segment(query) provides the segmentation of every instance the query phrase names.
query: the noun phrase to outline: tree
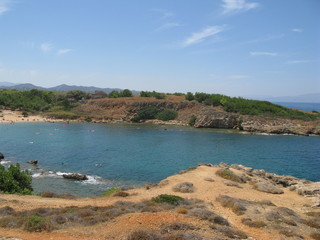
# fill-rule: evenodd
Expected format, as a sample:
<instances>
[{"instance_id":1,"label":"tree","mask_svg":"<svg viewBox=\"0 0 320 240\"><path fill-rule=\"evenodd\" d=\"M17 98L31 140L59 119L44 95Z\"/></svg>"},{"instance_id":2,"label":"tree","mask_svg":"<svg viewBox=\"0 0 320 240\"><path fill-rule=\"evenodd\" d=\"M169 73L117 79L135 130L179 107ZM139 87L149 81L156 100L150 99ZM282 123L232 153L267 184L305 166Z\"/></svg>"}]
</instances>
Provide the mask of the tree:
<instances>
[{"instance_id":1,"label":"tree","mask_svg":"<svg viewBox=\"0 0 320 240\"><path fill-rule=\"evenodd\" d=\"M194 96L193 93L189 92L188 92L185 97L186 100L190 101L194 100Z\"/></svg>"},{"instance_id":2,"label":"tree","mask_svg":"<svg viewBox=\"0 0 320 240\"><path fill-rule=\"evenodd\" d=\"M114 90L115 91L111 91L108 95L109 98L116 98L120 97L120 93L119 92Z\"/></svg>"},{"instance_id":3,"label":"tree","mask_svg":"<svg viewBox=\"0 0 320 240\"><path fill-rule=\"evenodd\" d=\"M132 93L129 89L125 89L121 92L121 96L124 97L132 97Z\"/></svg>"},{"instance_id":4,"label":"tree","mask_svg":"<svg viewBox=\"0 0 320 240\"><path fill-rule=\"evenodd\" d=\"M33 189L31 185L32 180L31 173L27 171L22 171L20 170L20 166L21 165L18 164L14 165L10 165L10 167L6 170L4 166L0 165L0 191L13 194L14 193L27 194L31 194L33 190Z\"/></svg>"}]
</instances>

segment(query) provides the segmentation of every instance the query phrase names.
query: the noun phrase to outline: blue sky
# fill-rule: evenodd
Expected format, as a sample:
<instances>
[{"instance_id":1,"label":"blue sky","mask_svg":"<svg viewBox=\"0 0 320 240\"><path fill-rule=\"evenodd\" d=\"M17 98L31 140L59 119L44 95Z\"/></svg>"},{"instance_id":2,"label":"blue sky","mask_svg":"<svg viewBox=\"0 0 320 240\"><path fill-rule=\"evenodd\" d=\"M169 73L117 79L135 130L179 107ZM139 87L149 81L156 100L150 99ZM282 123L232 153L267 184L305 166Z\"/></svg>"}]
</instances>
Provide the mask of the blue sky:
<instances>
[{"instance_id":1,"label":"blue sky","mask_svg":"<svg viewBox=\"0 0 320 240\"><path fill-rule=\"evenodd\" d=\"M235 96L289 96L320 92L320 0L314 0L179 0L8 0L0 0L0 82L7 81L17 83L27 82L46 87L62 84L134 89L139 90L153 90L167 92L197 92L219 93Z\"/></svg>"}]
</instances>

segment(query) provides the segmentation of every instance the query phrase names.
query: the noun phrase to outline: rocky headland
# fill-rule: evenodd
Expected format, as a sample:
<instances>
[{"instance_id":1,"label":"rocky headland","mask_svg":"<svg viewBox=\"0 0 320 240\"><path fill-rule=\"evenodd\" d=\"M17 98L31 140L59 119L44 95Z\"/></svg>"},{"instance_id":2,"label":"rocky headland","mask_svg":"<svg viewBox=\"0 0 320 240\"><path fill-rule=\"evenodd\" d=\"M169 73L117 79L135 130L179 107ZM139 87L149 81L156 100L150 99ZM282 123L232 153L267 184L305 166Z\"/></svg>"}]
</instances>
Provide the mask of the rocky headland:
<instances>
[{"instance_id":1,"label":"rocky headland","mask_svg":"<svg viewBox=\"0 0 320 240\"><path fill-rule=\"evenodd\" d=\"M156 184L146 184L146 188L126 189L114 189L104 196L89 198L72 198L68 195L58 195L51 193L44 193L39 196L28 196L0 194L0 239L8 239L12 238L25 240L50 239L72 240L77 239L121 239L125 240L146 239L158 239L167 240L176 239L219 240L242 239L252 240L319 239L320 233L320 182L312 182L290 176L282 176L236 164L230 165L223 163L218 165L206 164L200 164L196 167L191 167Z\"/></svg>"},{"instance_id":2,"label":"rocky headland","mask_svg":"<svg viewBox=\"0 0 320 240\"><path fill-rule=\"evenodd\" d=\"M168 109L178 112L178 119L165 122L157 120L146 121L159 124L168 124L187 125L191 117L196 116L194 127L201 128L211 128L234 129L250 132L277 134L314 135L320 135L320 120L299 120L280 117L276 117L253 115L244 115L226 112L222 108L209 106L195 102L185 101L182 97L170 96L165 99L160 99L137 97L113 99L103 99L91 100L84 104L78 106L73 111L81 116L89 117L98 122L123 121L131 121L140 110L145 107L155 107L159 109Z\"/></svg>"}]
</instances>

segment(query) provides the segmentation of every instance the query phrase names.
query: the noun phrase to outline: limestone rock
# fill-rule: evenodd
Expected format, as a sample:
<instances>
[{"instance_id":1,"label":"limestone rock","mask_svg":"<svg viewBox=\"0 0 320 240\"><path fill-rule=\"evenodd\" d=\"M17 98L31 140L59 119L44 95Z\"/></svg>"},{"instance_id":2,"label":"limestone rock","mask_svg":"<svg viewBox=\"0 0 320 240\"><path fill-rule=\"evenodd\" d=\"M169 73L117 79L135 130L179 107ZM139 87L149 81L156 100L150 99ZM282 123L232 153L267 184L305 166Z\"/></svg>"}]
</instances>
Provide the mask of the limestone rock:
<instances>
[{"instance_id":1,"label":"limestone rock","mask_svg":"<svg viewBox=\"0 0 320 240\"><path fill-rule=\"evenodd\" d=\"M283 192L283 190L268 182L264 181L265 182L258 182L254 184L254 189L258 190L259 191L268 193L277 194L282 194Z\"/></svg>"},{"instance_id":2,"label":"limestone rock","mask_svg":"<svg viewBox=\"0 0 320 240\"><path fill-rule=\"evenodd\" d=\"M70 174L65 174L61 175L63 176L63 178L75 180L79 181L88 180L87 176L82 174L76 173L72 173Z\"/></svg>"},{"instance_id":3,"label":"limestone rock","mask_svg":"<svg viewBox=\"0 0 320 240\"><path fill-rule=\"evenodd\" d=\"M29 160L31 161L27 161L27 163L34 165L38 164L38 161L36 160Z\"/></svg>"}]
</instances>

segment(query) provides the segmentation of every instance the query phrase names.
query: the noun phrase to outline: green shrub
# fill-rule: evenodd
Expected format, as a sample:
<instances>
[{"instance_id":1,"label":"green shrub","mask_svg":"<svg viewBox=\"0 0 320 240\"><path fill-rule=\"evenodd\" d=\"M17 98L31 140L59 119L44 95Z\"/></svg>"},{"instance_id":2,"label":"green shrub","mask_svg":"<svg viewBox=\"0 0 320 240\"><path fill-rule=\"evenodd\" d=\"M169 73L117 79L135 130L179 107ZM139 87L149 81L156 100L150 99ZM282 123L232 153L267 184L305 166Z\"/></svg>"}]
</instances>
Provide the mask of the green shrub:
<instances>
[{"instance_id":1,"label":"green shrub","mask_svg":"<svg viewBox=\"0 0 320 240\"><path fill-rule=\"evenodd\" d=\"M141 121L139 120L151 119L155 119L157 114L159 113L159 111L156 107L152 107L152 106L150 107L146 107L142 108L132 120L132 121L137 122Z\"/></svg>"},{"instance_id":2,"label":"green shrub","mask_svg":"<svg viewBox=\"0 0 320 240\"><path fill-rule=\"evenodd\" d=\"M32 188L31 184L32 180L31 173L27 171L20 171L20 166L21 165L18 164L14 165L10 165L10 167L6 170L4 166L0 165L0 191L5 193L14 194L12 193L27 194L32 194L33 189Z\"/></svg>"},{"instance_id":3,"label":"green shrub","mask_svg":"<svg viewBox=\"0 0 320 240\"><path fill-rule=\"evenodd\" d=\"M157 99L163 99L167 96L165 94L153 91L152 92L148 91L141 91L140 94L141 97L155 97Z\"/></svg>"},{"instance_id":4,"label":"green shrub","mask_svg":"<svg viewBox=\"0 0 320 240\"><path fill-rule=\"evenodd\" d=\"M194 100L194 96L193 93L189 92L185 95L185 99L189 101L190 101Z\"/></svg>"},{"instance_id":5,"label":"green shrub","mask_svg":"<svg viewBox=\"0 0 320 240\"><path fill-rule=\"evenodd\" d=\"M151 201L158 203L168 203L174 205L179 205L180 201L184 199L178 196L172 195L162 194L158 196L151 199Z\"/></svg>"},{"instance_id":6,"label":"green shrub","mask_svg":"<svg viewBox=\"0 0 320 240\"><path fill-rule=\"evenodd\" d=\"M114 193L116 193L122 191L118 188L110 188L110 189L106 191L106 192L101 195L102 196L108 196Z\"/></svg>"},{"instance_id":7,"label":"green shrub","mask_svg":"<svg viewBox=\"0 0 320 240\"><path fill-rule=\"evenodd\" d=\"M128 89L124 89L121 93L121 95L120 93L121 97L132 97L133 94L131 93L133 92Z\"/></svg>"},{"instance_id":8,"label":"green shrub","mask_svg":"<svg viewBox=\"0 0 320 240\"><path fill-rule=\"evenodd\" d=\"M194 126L197 118L195 115L192 115L189 120L188 123L188 125L193 126Z\"/></svg>"},{"instance_id":9,"label":"green shrub","mask_svg":"<svg viewBox=\"0 0 320 240\"><path fill-rule=\"evenodd\" d=\"M92 122L92 118L91 117L87 117L83 120L87 122Z\"/></svg>"},{"instance_id":10,"label":"green shrub","mask_svg":"<svg viewBox=\"0 0 320 240\"><path fill-rule=\"evenodd\" d=\"M167 110L164 110L160 112L156 115L156 118L163 121L173 120L177 118L178 117L178 113L176 111L165 109Z\"/></svg>"},{"instance_id":11,"label":"green shrub","mask_svg":"<svg viewBox=\"0 0 320 240\"><path fill-rule=\"evenodd\" d=\"M37 216L32 216L28 217L25 223L24 229L27 231L32 232L40 232L45 230L47 231L51 231L52 229L50 225L45 218Z\"/></svg>"}]
</instances>

